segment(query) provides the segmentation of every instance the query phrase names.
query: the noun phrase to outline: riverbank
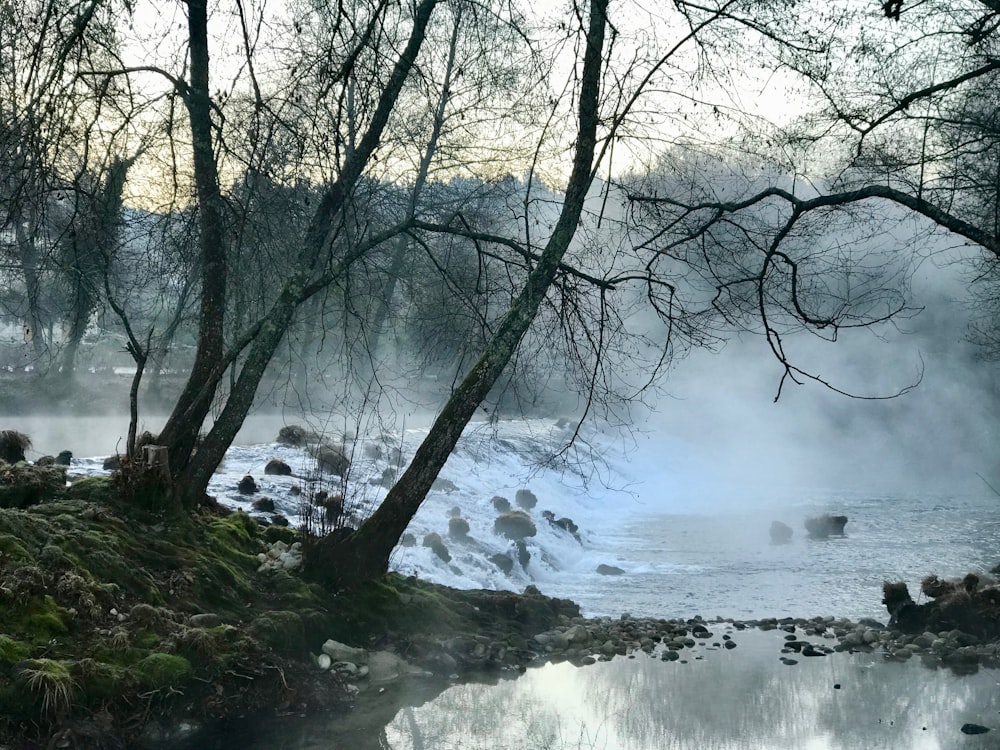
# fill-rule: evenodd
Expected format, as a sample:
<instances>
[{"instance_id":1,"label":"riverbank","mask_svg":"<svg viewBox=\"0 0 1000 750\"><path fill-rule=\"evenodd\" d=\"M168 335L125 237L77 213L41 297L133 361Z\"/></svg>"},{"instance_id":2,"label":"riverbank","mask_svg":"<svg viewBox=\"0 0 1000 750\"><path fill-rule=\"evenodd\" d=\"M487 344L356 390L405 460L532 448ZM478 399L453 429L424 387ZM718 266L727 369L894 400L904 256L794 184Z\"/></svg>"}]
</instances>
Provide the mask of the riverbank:
<instances>
[{"instance_id":1,"label":"riverbank","mask_svg":"<svg viewBox=\"0 0 1000 750\"><path fill-rule=\"evenodd\" d=\"M334 596L301 580L294 572L296 535L288 528L263 527L246 514L208 506L195 515L163 516L120 504L109 478L91 477L51 493L29 507L0 509L0 706L0 748L145 746L168 743L178 734L251 715L306 715L351 707L361 692L376 693L397 682L418 683L429 693L443 690L453 678L516 675L528 665L562 661L583 665L643 653L664 661L684 662L702 649L736 650L740 640L729 634L755 629L782 631L782 665L843 651L870 652L895 661L913 660L963 673L998 664L997 643L950 627L906 634L873 621L854 622L839 618L726 620L632 618L582 618L574 603L543 596L532 587L523 593L457 590L398 575L348 596Z\"/></svg>"},{"instance_id":2,"label":"riverbank","mask_svg":"<svg viewBox=\"0 0 1000 750\"><path fill-rule=\"evenodd\" d=\"M139 744L157 725L180 726L265 710L306 712L343 704L354 692L341 669L320 670L311 657L328 641L397 653L414 667L436 673L488 668L511 668L533 657L529 638L579 611L572 603L529 593L458 591L395 575L349 596L334 596L300 579L282 565L265 565L259 557L295 544L295 532L278 527L263 527L243 513L210 507L195 515L163 516L120 504L109 479L88 477L24 509L0 508L0 706L0 747L86 746L107 747Z\"/></svg>"}]
</instances>

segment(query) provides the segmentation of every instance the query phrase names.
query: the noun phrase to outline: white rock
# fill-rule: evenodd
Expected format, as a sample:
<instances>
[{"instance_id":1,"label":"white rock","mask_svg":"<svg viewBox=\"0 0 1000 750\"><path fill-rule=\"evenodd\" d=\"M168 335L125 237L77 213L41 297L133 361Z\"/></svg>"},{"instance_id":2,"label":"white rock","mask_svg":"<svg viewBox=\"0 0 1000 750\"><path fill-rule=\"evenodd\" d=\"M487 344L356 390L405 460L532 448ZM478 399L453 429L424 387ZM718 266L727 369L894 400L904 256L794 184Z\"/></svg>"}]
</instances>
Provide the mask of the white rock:
<instances>
[{"instance_id":1,"label":"white rock","mask_svg":"<svg viewBox=\"0 0 1000 750\"><path fill-rule=\"evenodd\" d=\"M355 648L331 639L326 641L322 647L322 652L330 656L334 662L350 662L354 664L364 664L368 663L368 653L365 649Z\"/></svg>"}]
</instances>

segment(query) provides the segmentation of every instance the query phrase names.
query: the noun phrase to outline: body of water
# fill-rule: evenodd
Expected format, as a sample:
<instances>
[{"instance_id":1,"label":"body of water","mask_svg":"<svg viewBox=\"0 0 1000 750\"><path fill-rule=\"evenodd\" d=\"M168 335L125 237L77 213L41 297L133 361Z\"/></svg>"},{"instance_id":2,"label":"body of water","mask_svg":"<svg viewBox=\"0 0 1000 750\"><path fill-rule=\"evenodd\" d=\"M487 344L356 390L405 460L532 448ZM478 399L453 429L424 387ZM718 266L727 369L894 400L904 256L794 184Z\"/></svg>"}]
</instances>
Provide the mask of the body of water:
<instances>
[{"instance_id":1,"label":"body of water","mask_svg":"<svg viewBox=\"0 0 1000 750\"><path fill-rule=\"evenodd\" d=\"M604 435L590 434L567 454L555 456L571 427L541 420L472 425L409 528L417 544L396 549L391 565L401 572L459 588L522 589L533 584L549 595L574 599L589 616L693 617L747 618L824 615L885 618L880 589L884 580L904 580L916 596L920 579L931 573L946 577L985 572L1000 562L1000 500L985 485L978 494L869 493L828 488L708 491L712 472L679 443L664 437L664 450L638 457ZM226 504L254 514L253 500L268 496L293 525L302 523L303 498L320 489L345 495L348 508L361 517L383 499L393 475L403 468L427 430L411 429L402 434L356 438L330 433L326 438L343 449L353 462L346 478L315 473L315 460L304 450L270 442L283 422L278 418L252 420L212 480L209 491ZM519 555L512 543L494 531L496 495L507 499L515 510L518 490L530 490L538 504L529 510L537 531L524 541L531 560L505 574L489 558L495 554ZM803 527L806 517L824 512L848 516L845 537L809 540ZM773 520L783 521L795 530L790 544L772 545L768 529ZM444 561L420 542L428 532L442 535L452 560ZM103 473L101 456L73 459L73 473ZM267 476L263 469L270 458L279 458L291 466L294 476ZM449 536L449 517L456 512L469 523L468 537ZM543 510L578 526L578 538L543 518ZM245 496L236 487L246 474L255 477L257 492ZM622 576L599 575L596 567L603 564L623 570Z\"/></svg>"},{"instance_id":2,"label":"body of water","mask_svg":"<svg viewBox=\"0 0 1000 750\"><path fill-rule=\"evenodd\" d=\"M417 545L397 548L391 563L399 571L456 587L522 590L531 583L547 594L574 599L588 616L748 618L827 615L886 619L880 600L883 580L905 580L916 595L924 575L958 576L987 570L1000 561L1000 500L988 490L947 495L912 492L869 493L832 488L712 489L712 469L678 442L666 439L654 458L626 452L611 438L593 433L569 453L557 454L569 427L545 421L472 426L409 528ZM195 737L185 748L332 748L426 749L574 748L707 750L903 748L918 750L997 747L996 732L970 737L959 730L967 722L1000 729L999 675L990 669L962 677L918 663L883 663L880 654L836 654L787 666L778 660L782 633L735 632L736 650L705 648L671 664L643 654L583 668L555 664L459 684L415 681L364 694L350 715L242 723ZM303 520L303 496L320 489L344 493L349 510L361 515L383 499L392 474L405 465L425 431L358 438L328 435L353 460L347 478L320 475L306 451L266 441L279 421L249 425L250 441L232 448L209 488L223 503L256 514L252 500L268 496L293 525ZM539 502L529 510L537 531L524 542L531 559L505 574L488 557L498 554L518 555L512 543L494 532L495 495L516 503L518 490L530 490ZM807 539L803 520L820 512L848 515L845 538ZM102 474L102 456L73 458L72 474ZM447 563L419 542L429 532L441 534L451 553ZM774 519L794 528L791 543L773 546L767 530ZM263 467L273 457L291 465L293 477L265 476ZM449 537L449 516L457 513L469 523L467 538ZM544 518L544 510L578 525L578 538ZM259 485L254 495L240 495L236 484L249 473ZM619 567L621 576L599 575L599 564Z\"/></svg>"}]
</instances>

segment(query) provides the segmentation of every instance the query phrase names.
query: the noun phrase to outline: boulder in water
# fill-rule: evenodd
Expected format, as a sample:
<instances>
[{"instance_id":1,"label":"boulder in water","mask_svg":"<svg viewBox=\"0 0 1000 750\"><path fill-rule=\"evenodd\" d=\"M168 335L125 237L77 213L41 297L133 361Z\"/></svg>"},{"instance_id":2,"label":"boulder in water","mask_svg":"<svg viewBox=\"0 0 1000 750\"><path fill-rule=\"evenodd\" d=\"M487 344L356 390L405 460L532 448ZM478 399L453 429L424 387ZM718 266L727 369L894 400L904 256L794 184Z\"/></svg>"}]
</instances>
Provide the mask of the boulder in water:
<instances>
[{"instance_id":1,"label":"boulder in water","mask_svg":"<svg viewBox=\"0 0 1000 750\"><path fill-rule=\"evenodd\" d=\"M491 499L491 502L496 511L500 513L504 513L510 511L512 506L510 502L507 498L497 495Z\"/></svg>"},{"instance_id":2,"label":"boulder in water","mask_svg":"<svg viewBox=\"0 0 1000 750\"><path fill-rule=\"evenodd\" d=\"M515 499L515 503L524 510L529 511L533 509L537 505L538 499L530 489L521 489L516 492Z\"/></svg>"},{"instance_id":3,"label":"boulder in water","mask_svg":"<svg viewBox=\"0 0 1000 750\"><path fill-rule=\"evenodd\" d=\"M839 515L823 514L825 515L807 518L804 525L810 537L816 539L824 539L830 536L845 536L844 527L848 521L848 517L844 515Z\"/></svg>"},{"instance_id":4,"label":"boulder in water","mask_svg":"<svg viewBox=\"0 0 1000 750\"><path fill-rule=\"evenodd\" d=\"M535 536L537 532L536 526L528 514L522 511L510 511L499 515L495 520L494 527L495 532L513 541L523 540L528 537Z\"/></svg>"},{"instance_id":5,"label":"boulder in water","mask_svg":"<svg viewBox=\"0 0 1000 750\"><path fill-rule=\"evenodd\" d=\"M239 482L237 487L239 494L244 494L251 495L257 492L257 486L253 477L249 475L245 475Z\"/></svg>"},{"instance_id":6,"label":"boulder in water","mask_svg":"<svg viewBox=\"0 0 1000 750\"><path fill-rule=\"evenodd\" d=\"M351 464L351 462L340 448L325 443L314 447L311 452L317 462L318 467L321 471L328 472L336 476L345 477Z\"/></svg>"},{"instance_id":7,"label":"boulder in water","mask_svg":"<svg viewBox=\"0 0 1000 750\"><path fill-rule=\"evenodd\" d=\"M626 572L618 567L605 564L599 564L595 571L599 574L609 576L618 576L622 575Z\"/></svg>"},{"instance_id":8,"label":"boulder in water","mask_svg":"<svg viewBox=\"0 0 1000 750\"><path fill-rule=\"evenodd\" d=\"M784 544L790 542L793 534L792 528L780 521L775 520L770 524L769 532L772 544Z\"/></svg>"},{"instance_id":9,"label":"boulder in water","mask_svg":"<svg viewBox=\"0 0 1000 750\"><path fill-rule=\"evenodd\" d=\"M439 558L445 562L451 562L451 556L440 535L434 531L426 534L423 540L423 546L431 549Z\"/></svg>"},{"instance_id":10,"label":"boulder in water","mask_svg":"<svg viewBox=\"0 0 1000 750\"><path fill-rule=\"evenodd\" d=\"M449 536L455 539L467 539L470 530L470 526L467 520L458 516L453 516L449 518Z\"/></svg>"},{"instance_id":11,"label":"boulder in water","mask_svg":"<svg viewBox=\"0 0 1000 750\"><path fill-rule=\"evenodd\" d=\"M496 565L502 572L509 575L513 571L514 561L509 554L500 553L489 556L489 561Z\"/></svg>"},{"instance_id":12,"label":"boulder in water","mask_svg":"<svg viewBox=\"0 0 1000 750\"><path fill-rule=\"evenodd\" d=\"M288 476L292 475L292 468L285 462L277 458L273 458L268 461L263 472L267 475Z\"/></svg>"},{"instance_id":13,"label":"boulder in water","mask_svg":"<svg viewBox=\"0 0 1000 750\"><path fill-rule=\"evenodd\" d=\"M258 511L271 513L275 513L275 506L274 502L271 498L261 497L253 501L252 506L253 509Z\"/></svg>"}]
</instances>

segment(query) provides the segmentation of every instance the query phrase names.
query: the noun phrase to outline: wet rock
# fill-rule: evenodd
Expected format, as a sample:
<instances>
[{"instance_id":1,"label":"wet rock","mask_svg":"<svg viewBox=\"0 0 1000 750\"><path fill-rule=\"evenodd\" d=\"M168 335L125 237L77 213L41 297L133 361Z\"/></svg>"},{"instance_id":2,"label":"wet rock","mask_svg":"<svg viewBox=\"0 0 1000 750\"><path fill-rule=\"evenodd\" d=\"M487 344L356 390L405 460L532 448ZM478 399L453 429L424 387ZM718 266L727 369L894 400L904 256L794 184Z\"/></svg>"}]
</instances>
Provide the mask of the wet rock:
<instances>
[{"instance_id":1,"label":"wet rock","mask_svg":"<svg viewBox=\"0 0 1000 750\"><path fill-rule=\"evenodd\" d=\"M450 493L458 490L458 486L453 482L445 478L438 477L433 481L431 489L437 491L447 492Z\"/></svg>"},{"instance_id":2,"label":"wet rock","mask_svg":"<svg viewBox=\"0 0 1000 750\"><path fill-rule=\"evenodd\" d=\"M277 458L273 458L268 461L263 472L267 475L289 476L293 473L291 467L285 462Z\"/></svg>"},{"instance_id":3,"label":"wet rock","mask_svg":"<svg viewBox=\"0 0 1000 750\"><path fill-rule=\"evenodd\" d=\"M258 511L272 513L275 511L275 505L272 499L266 497L262 497L254 500L252 504L252 508Z\"/></svg>"},{"instance_id":4,"label":"wet rock","mask_svg":"<svg viewBox=\"0 0 1000 750\"><path fill-rule=\"evenodd\" d=\"M982 725L971 723L962 724L960 731L965 734L970 735L975 735L989 733L991 729Z\"/></svg>"},{"instance_id":5,"label":"wet rock","mask_svg":"<svg viewBox=\"0 0 1000 750\"><path fill-rule=\"evenodd\" d=\"M318 469L322 472L327 472L335 476L345 477L352 463L340 448L324 443L313 447L310 451L311 455L316 459Z\"/></svg>"},{"instance_id":6,"label":"wet rock","mask_svg":"<svg viewBox=\"0 0 1000 750\"><path fill-rule=\"evenodd\" d=\"M276 526L287 527L291 524L285 516L277 514L270 519L272 524Z\"/></svg>"},{"instance_id":7,"label":"wet rock","mask_svg":"<svg viewBox=\"0 0 1000 750\"><path fill-rule=\"evenodd\" d=\"M249 475L245 475L240 481L237 486L238 492L241 494L251 495L257 492L257 486L253 477Z\"/></svg>"},{"instance_id":8,"label":"wet rock","mask_svg":"<svg viewBox=\"0 0 1000 750\"><path fill-rule=\"evenodd\" d=\"M415 536L411 533L408 532L403 534L400 540L400 546L405 547L413 547L416 545L416 541Z\"/></svg>"},{"instance_id":9,"label":"wet rock","mask_svg":"<svg viewBox=\"0 0 1000 750\"><path fill-rule=\"evenodd\" d=\"M109 471L118 471L121 467L121 461L122 457L118 454L106 457L102 465L102 469Z\"/></svg>"},{"instance_id":10,"label":"wet rock","mask_svg":"<svg viewBox=\"0 0 1000 750\"><path fill-rule=\"evenodd\" d=\"M490 556L488 559L504 573L509 575L512 571L514 566L514 560L507 554L498 553Z\"/></svg>"},{"instance_id":11,"label":"wet rock","mask_svg":"<svg viewBox=\"0 0 1000 750\"><path fill-rule=\"evenodd\" d=\"M769 533L772 544L782 544L790 542L793 535L793 531L791 527L779 521L775 520L770 524Z\"/></svg>"},{"instance_id":12,"label":"wet rock","mask_svg":"<svg viewBox=\"0 0 1000 750\"><path fill-rule=\"evenodd\" d=\"M605 564L599 564L595 571L599 574L609 576L618 576L622 575L626 572L619 567Z\"/></svg>"},{"instance_id":13,"label":"wet rock","mask_svg":"<svg viewBox=\"0 0 1000 750\"><path fill-rule=\"evenodd\" d=\"M463 540L467 538L470 530L470 526L467 520L460 517L454 516L449 519L449 536L455 539Z\"/></svg>"},{"instance_id":14,"label":"wet rock","mask_svg":"<svg viewBox=\"0 0 1000 750\"><path fill-rule=\"evenodd\" d=\"M449 518L460 517L461 515L461 508L456 505L448 510L447 514Z\"/></svg>"},{"instance_id":15,"label":"wet rock","mask_svg":"<svg viewBox=\"0 0 1000 750\"><path fill-rule=\"evenodd\" d=\"M430 532L423 538L422 546L429 548L444 562L451 562L451 556L440 535L435 532Z\"/></svg>"},{"instance_id":16,"label":"wet rock","mask_svg":"<svg viewBox=\"0 0 1000 750\"><path fill-rule=\"evenodd\" d=\"M72 452L68 450L63 450L56 456L55 461L56 465L69 466L71 465L72 456L73 456Z\"/></svg>"},{"instance_id":17,"label":"wet rock","mask_svg":"<svg viewBox=\"0 0 1000 750\"><path fill-rule=\"evenodd\" d=\"M844 536L844 528L848 520L847 516L839 515L824 514L820 516L812 517L806 519L804 524L810 538L819 539L825 539L832 535L839 536Z\"/></svg>"},{"instance_id":18,"label":"wet rock","mask_svg":"<svg viewBox=\"0 0 1000 750\"><path fill-rule=\"evenodd\" d=\"M527 548L526 543L522 540L516 540L514 544L517 555L517 559L522 568L526 568L531 559L531 555Z\"/></svg>"},{"instance_id":19,"label":"wet rock","mask_svg":"<svg viewBox=\"0 0 1000 750\"><path fill-rule=\"evenodd\" d=\"M303 446L308 442L316 438L315 434L301 426L297 425L288 425L281 428L278 433L276 438L276 442L287 445L299 447Z\"/></svg>"},{"instance_id":20,"label":"wet rock","mask_svg":"<svg viewBox=\"0 0 1000 750\"><path fill-rule=\"evenodd\" d=\"M521 489L516 492L515 499L515 503L524 510L529 511L533 509L537 505L538 499L532 491L528 489Z\"/></svg>"},{"instance_id":21,"label":"wet rock","mask_svg":"<svg viewBox=\"0 0 1000 750\"><path fill-rule=\"evenodd\" d=\"M521 540L537 535L537 528L529 515L522 511L509 511L500 515L495 519L494 526L495 532L513 541Z\"/></svg>"},{"instance_id":22,"label":"wet rock","mask_svg":"<svg viewBox=\"0 0 1000 750\"><path fill-rule=\"evenodd\" d=\"M500 513L505 513L511 510L511 503L507 498L497 495L492 498L491 502L494 508Z\"/></svg>"}]
</instances>

